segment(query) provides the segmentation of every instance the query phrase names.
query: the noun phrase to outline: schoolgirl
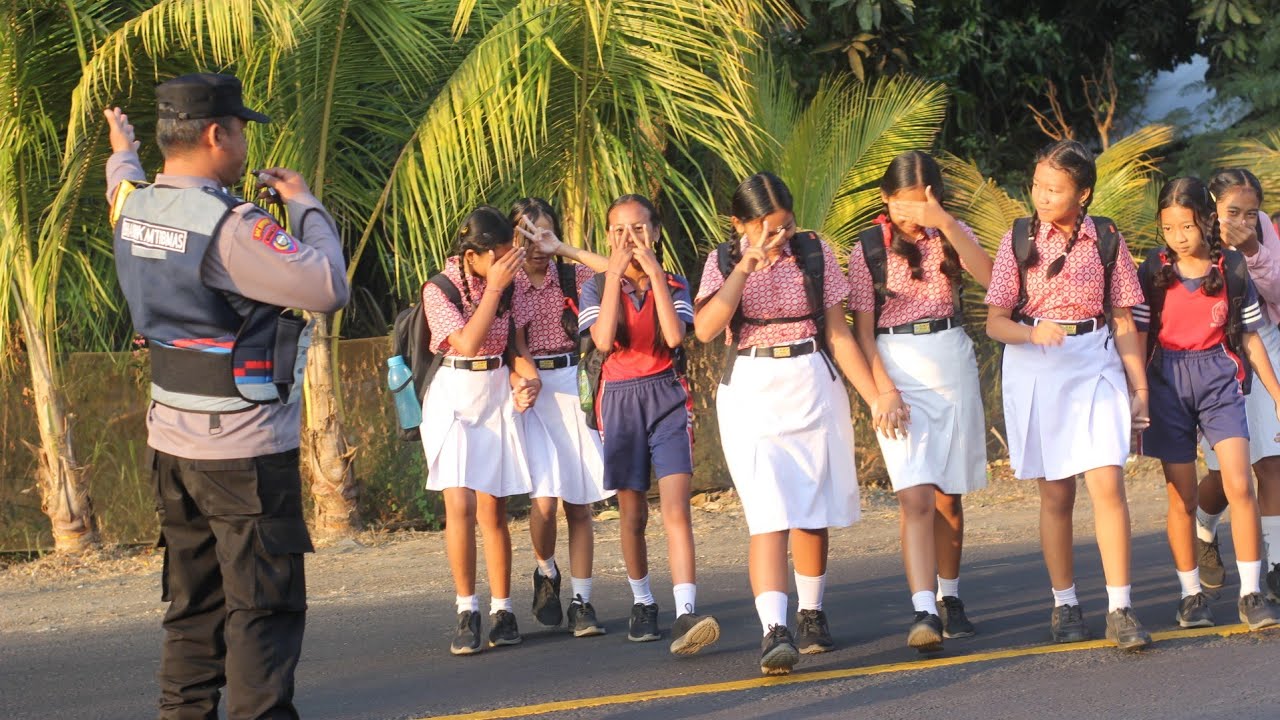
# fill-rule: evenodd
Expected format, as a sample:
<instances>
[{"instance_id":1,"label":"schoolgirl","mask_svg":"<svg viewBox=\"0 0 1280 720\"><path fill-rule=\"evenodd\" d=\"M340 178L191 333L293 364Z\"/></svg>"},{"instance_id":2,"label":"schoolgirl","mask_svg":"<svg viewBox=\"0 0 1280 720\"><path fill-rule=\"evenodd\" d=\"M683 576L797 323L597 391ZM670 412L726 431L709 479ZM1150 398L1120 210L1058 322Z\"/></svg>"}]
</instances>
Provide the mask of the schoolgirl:
<instances>
[{"instance_id":1,"label":"schoolgirl","mask_svg":"<svg viewBox=\"0 0 1280 720\"><path fill-rule=\"evenodd\" d=\"M894 491L899 499L903 557L915 615L907 643L923 652L941 649L943 638L969 637L975 633L959 597L959 572L963 541L963 494L986 486L985 420L973 346L963 327L959 300L962 269L985 287L990 281L992 262L969 228L952 217L941 204L945 197L941 171L932 156L914 150L892 160L879 185L886 211L853 249L848 266L857 339L872 368L879 394L888 400L887 410L902 402L911 407L911 422L903 434L881 434L877 436Z\"/></svg>"},{"instance_id":2,"label":"schoolgirl","mask_svg":"<svg viewBox=\"0 0 1280 720\"><path fill-rule=\"evenodd\" d=\"M1142 434L1142 453L1161 459L1169 494L1168 536L1182 592L1176 617L1182 628L1214 625L1207 597L1202 591L1194 553L1194 531L1197 485L1195 466L1197 427L1219 457L1223 487L1233 507L1232 533L1241 580L1239 618L1253 630L1276 624L1278 617L1260 593L1261 549L1257 504L1249 474L1249 438L1245 394L1249 374L1240 355L1245 355L1272 399L1280 398L1280 387L1258 332L1265 324L1262 308L1241 256L1223 254L1215 208L1207 188L1199 179L1183 177L1167 183L1159 194L1157 219L1166 247L1152 249L1138 272L1146 301L1133 308L1138 330L1149 351L1150 410L1158 420Z\"/></svg>"},{"instance_id":3,"label":"schoolgirl","mask_svg":"<svg viewBox=\"0 0 1280 720\"><path fill-rule=\"evenodd\" d=\"M446 515L446 549L457 595L458 625L450 651L461 656L481 651L481 622L475 590L476 561L475 526L480 523L491 595L489 646L519 644L521 640L510 599L511 542L506 515L506 498L530 491L529 477L513 403L511 384L525 388L527 398L536 396L537 374L531 363L521 362L509 370L504 359L512 326L511 296L507 291L526 255L523 249L512 249L513 231L508 218L497 208L483 206L472 212L463 224L442 274L460 292L461 308L454 304L434 281L424 284L422 303L431 336L431 351L445 355L425 400L421 433L428 472L427 489L443 492Z\"/></svg>"},{"instance_id":4,"label":"schoolgirl","mask_svg":"<svg viewBox=\"0 0 1280 720\"><path fill-rule=\"evenodd\" d=\"M726 368L715 396L720 436L730 474L742 501L749 530L749 576L763 635L760 668L765 675L787 674L802 654L822 653L834 648L823 604L830 527L846 527L859 519L860 511L849 398L832 364L832 358L870 405L877 400L870 371L851 339L844 312L847 281L830 246L812 233L796 231L791 192L777 176L766 172L751 176L738 187L732 199L733 240L714 251L706 262L696 303L695 330L700 341L709 342L726 330ZM794 560L798 605L796 637L788 629L788 543Z\"/></svg>"},{"instance_id":5,"label":"schoolgirl","mask_svg":"<svg viewBox=\"0 0 1280 720\"><path fill-rule=\"evenodd\" d=\"M615 494L603 488L603 468L599 435L587 427L579 402L577 375L579 360L577 299L582 285L597 271L606 270L607 258L562 243L559 217L544 199L528 198L515 202L509 216L516 231L516 244L526 249L525 263L515 277L515 313L519 346L531 355L542 382L534 404L519 415L531 479L530 536L537 566L533 574L533 614L540 624L558 626L564 617L560 598L561 576L555 560L558 505L563 502L569 537L571 600L567 611L569 628L577 638L605 634L591 603L593 548L592 504ZM579 261L575 264L561 263L560 256Z\"/></svg>"},{"instance_id":6,"label":"schoolgirl","mask_svg":"<svg viewBox=\"0 0 1280 720\"><path fill-rule=\"evenodd\" d=\"M1235 168L1217 171L1209 182L1209 192L1215 203L1223 246L1241 254L1261 300L1265 323L1257 332L1274 364L1280 357L1280 331L1276 325L1280 318L1280 236L1260 207L1263 198L1262 185L1256 176L1246 169ZM1264 546L1265 585L1274 601L1280 603L1280 423L1276 417L1276 406L1268 394L1254 391L1245 397L1250 431L1250 461L1256 476ZM1208 473L1199 485L1196 536L1196 549L1202 584L1210 590L1224 586L1226 573L1218 546L1217 525L1228 504L1219 472L1218 459L1212 448L1202 441Z\"/></svg>"},{"instance_id":7,"label":"schoolgirl","mask_svg":"<svg viewBox=\"0 0 1280 720\"><path fill-rule=\"evenodd\" d=\"M608 353L603 363L595 413L603 444L605 490L617 491L623 555L634 600L627 639L638 642L659 640L658 607L650 589L646 537L650 475L657 478L661 500L661 513L667 539L676 611L670 651L678 655L690 655L717 641L720 627L713 616L696 614L696 583L694 546L689 499L692 470L691 398L683 377L676 370L674 358L694 317L686 279L664 271L655 250L662 228L655 208L647 198L632 194L620 196L608 209L607 224L611 253L607 270L584 284L581 297L580 332L589 332L596 348Z\"/></svg>"},{"instance_id":8,"label":"schoolgirl","mask_svg":"<svg viewBox=\"0 0 1280 720\"><path fill-rule=\"evenodd\" d=\"M1037 157L1031 194L1035 214L1017 222L999 246L987 295L987 335L1004 344L1002 387L1007 439L1014 476L1021 479L1039 478L1042 549L1051 581L1055 606L1049 627L1054 642L1083 641L1090 636L1075 591L1072 551L1072 520L1076 491L1075 475L1083 473L1093 503L1097 541L1102 558L1108 598L1105 636L1124 650L1146 646L1151 639L1132 611L1130 596L1131 531L1122 470L1129 453L1131 428L1146 426L1148 393L1141 349L1130 309L1143 300L1135 269L1125 243L1109 220L1088 216L1097 174L1091 154L1076 141L1061 141L1045 147ZM1105 312L1110 306L1115 329L1109 328Z\"/></svg>"}]
</instances>

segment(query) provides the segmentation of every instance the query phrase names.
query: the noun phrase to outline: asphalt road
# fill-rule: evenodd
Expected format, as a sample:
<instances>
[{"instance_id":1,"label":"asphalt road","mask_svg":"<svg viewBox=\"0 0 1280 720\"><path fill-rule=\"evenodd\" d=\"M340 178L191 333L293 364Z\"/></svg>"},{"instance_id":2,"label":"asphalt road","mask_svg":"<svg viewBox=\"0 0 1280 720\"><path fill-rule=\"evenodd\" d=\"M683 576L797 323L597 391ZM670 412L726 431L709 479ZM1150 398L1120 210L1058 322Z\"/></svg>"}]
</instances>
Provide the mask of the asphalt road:
<instances>
[{"instance_id":1,"label":"asphalt road","mask_svg":"<svg viewBox=\"0 0 1280 720\"><path fill-rule=\"evenodd\" d=\"M529 590L523 578L517 585L515 601L526 643L457 659L447 652L455 618L448 598L409 593L378 604L313 603L298 679L298 706L304 718L418 718L742 680L749 687L727 691L702 688L682 696L553 712L547 718L832 718L843 717L983 719L1043 716L1067 718L1280 718L1280 629L1260 634L1169 639L1138 655L1095 647L1043 655L1019 653L1046 645L1050 601L1046 577L1034 538L1026 542L969 549L961 590L980 635L948 642L942 657L976 660L945 667L888 667L880 674L763 686L758 681L759 630L744 571L704 572L699 579L699 612L716 614L724 631L720 643L699 657L675 659L664 642L637 644L625 640L630 597L624 580L597 579L594 602L610 634L585 640L536 627L528 610ZM0 719L46 718L140 718L153 716L160 628L155 619L71 633L13 634L0 638ZM826 605L838 649L826 655L804 657L791 678L803 681L805 674L917 662L921 656L904 646L910 607L897 555L841 559L830 568ZM1135 598L1137 614L1152 631L1171 631L1178 590L1163 535L1144 535L1135 540ZM1105 596L1099 561L1091 540L1077 545L1077 578L1087 619L1096 637L1102 637ZM1221 625L1236 624L1234 574L1213 609ZM669 583L654 581L665 631L671 624ZM1007 648L1020 650L991 659L984 655ZM1222 542L1230 561L1228 532Z\"/></svg>"}]
</instances>

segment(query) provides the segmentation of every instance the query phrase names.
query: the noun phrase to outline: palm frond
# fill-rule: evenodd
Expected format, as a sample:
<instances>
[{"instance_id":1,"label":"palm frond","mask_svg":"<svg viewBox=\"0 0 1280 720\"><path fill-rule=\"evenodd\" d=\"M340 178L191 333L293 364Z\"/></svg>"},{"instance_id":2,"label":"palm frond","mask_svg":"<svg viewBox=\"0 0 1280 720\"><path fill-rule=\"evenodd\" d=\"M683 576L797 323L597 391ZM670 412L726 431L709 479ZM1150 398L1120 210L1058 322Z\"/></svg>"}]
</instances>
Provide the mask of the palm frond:
<instances>
[{"instance_id":1,"label":"palm frond","mask_svg":"<svg viewBox=\"0 0 1280 720\"><path fill-rule=\"evenodd\" d=\"M1228 143L1218 161L1218 168L1243 167L1252 171L1263 184L1264 198L1273 198L1271 205L1273 211L1276 205L1274 198L1280 198L1280 129L1267 132L1262 138L1239 140Z\"/></svg>"},{"instance_id":2,"label":"palm frond","mask_svg":"<svg viewBox=\"0 0 1280 720\"><path fill-rule=\"evenodd\" d=\"M1142 128L1115 143L1097 157L1098 179L1089 213L1109 217L1114 220L1134 253L1158 243L1155 227L1155 207L1151 200L1150 187L1160 176L1157 164L1160 158L1154 154L1173 140L1173 128L1165 125L1150 125Z\"/></svg>"}]
</instances>

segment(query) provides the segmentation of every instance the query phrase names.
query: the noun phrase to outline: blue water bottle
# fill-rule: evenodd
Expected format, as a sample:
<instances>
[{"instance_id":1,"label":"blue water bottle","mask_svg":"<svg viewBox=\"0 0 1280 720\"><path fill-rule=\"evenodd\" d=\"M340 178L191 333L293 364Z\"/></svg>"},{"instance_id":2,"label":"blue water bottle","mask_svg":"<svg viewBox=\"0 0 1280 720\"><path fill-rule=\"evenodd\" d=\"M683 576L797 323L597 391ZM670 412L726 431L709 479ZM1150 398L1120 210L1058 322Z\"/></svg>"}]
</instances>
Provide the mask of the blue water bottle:
<instances>
[{"instance_id":1,"label":"blue water bottle","mask_svg":"<svg viewBox=\"0 0 1280 720\"><path fill-rule=\"evenodd\" d=\"M402 356L397 355L387 359L388 371L388 386L394 395L397 415L400 427L406 430L418 427L422 422L420 405L416 395L411 370L407 367Z\"/></svg>"}]
</instances>

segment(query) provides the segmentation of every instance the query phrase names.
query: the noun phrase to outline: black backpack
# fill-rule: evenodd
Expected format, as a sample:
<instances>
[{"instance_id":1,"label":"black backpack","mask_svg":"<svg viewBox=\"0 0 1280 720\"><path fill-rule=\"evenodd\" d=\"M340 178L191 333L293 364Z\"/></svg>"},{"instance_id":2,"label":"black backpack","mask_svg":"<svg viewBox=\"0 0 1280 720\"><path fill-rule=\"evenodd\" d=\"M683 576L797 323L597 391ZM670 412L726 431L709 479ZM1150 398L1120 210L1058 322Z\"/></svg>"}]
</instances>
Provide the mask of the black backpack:
<instances>
[{"instance_id":1,"label":"black backpack","mask_svg":"<svg viewBox=\"0 0 1280 720\"><path fill-rule=\"evenodd\" d=\"M1247 291L1249 275L1244 255L1239 252L1223 251L1225 286L1228 310L1226 337L1228 348L1236 355L1244 369L1244 378L1241 389L1244 394L1249 394L1253 374L1243 345L1243 304ZM1146 360L1150 362L1158 346L1161 327L1161 317L1167 290L1155 287L1155 278L1166 261L1165 249L1158 247L1149 250L1139 270L1139 276L1143 293L1150 311L1147 335Z\"/></svg>"},{"instance_id":2,"label":"black backpack","mask_svg":"<svg viewBox=\"0 0 1280 720\"><path fill-rule=\"evenodd\" d=\"M423 284L418 294L418 301L401 311L394 320L392 333L393 341L392 354L402 356L410 370L412 382L421 407L425 408L427 394L430 384L442 364L444 355L434 353L430 350L431 334L421 303ZM445 274L440 273L431 277L427 282L439 288L450 302L461 312L465 314L459 289ZM420 441L419 427L398 430L402 441ZM510 336L514 339L514 318L512 312ZM504 294L508 299L513 287L508 287ZM392 389L392 393L400 391L401 387ZM508 353L513 343L509 341Z\"/></svg>"},{"instance_id":3,"label":"black backpack","mask_svg":"<svg viewBox=\"0 0 1280 720\"><path fill-rule=\"evenodd\" d=\"M556 262L558 279L564 298L564 306L561 316L561 325L566 335L571 339L577 338L579 334L578 329L578 296L575 270L573 265Z\"/></svg>"},{"instance_id":4,"label":"black backpack","mask_svg":"<svg viewBox=\"0 0 1280 720\"><path fill-rule=\"evenodd\" d=\"M1112 281L1118 254L1119 234L1112 219L1100 216L1092 216L1097 234L1097 251L1104 270L1104 282L1103 305L1104 313L1110 321L1111 309ZM1026 263L1034 244L1031 234L1032 223L1030 216L1014 220L1011 239L1012 246L1019 270L1018 300L1012 311L1011 318L1016 321L1020 321L1026 317L1023 311L1028 301L1026 286Z\"/></svg>"},{"instance_id":5,"label":"black backpack","mask_svg":"<svg viewBox=\"0 0 1280 720\"><path fill-rule=\"evenodd\" d=\"M736 340L744 324L763 325L799 322L812 319L816 326L816 340L820 349L826 354L824 289L825 271L825 260L821 241L815 232L795 233L789 241L792 254L797 257L803 274L805 291L811 313L802 316L764 319L746 317L740 302L729 324L729 330L735 341L727 343L721 381L725 385L730 383L737 352ZM733 242L725 242L717 246L717 266L722 276L726 278L734 271L735 263L732 252Z\"/></svg>"},{"instance_id":6,"label":"black backpack","mask_svg":"<svg viewBox=\"0 0 1280 720\"><path fill-rule=\"evenodd\" d=\"M873 282L875 290L874 327L878 327L879 318L887 296L887 251L884 240L884 226L877 224L859 234L858 240L861 246L864 260ZM953 316L958 320L963 320L963 306L961 298L961 283L956 282L952 284Z\"/></svg>"}]
</instances>

